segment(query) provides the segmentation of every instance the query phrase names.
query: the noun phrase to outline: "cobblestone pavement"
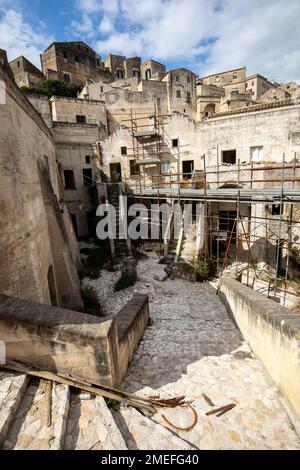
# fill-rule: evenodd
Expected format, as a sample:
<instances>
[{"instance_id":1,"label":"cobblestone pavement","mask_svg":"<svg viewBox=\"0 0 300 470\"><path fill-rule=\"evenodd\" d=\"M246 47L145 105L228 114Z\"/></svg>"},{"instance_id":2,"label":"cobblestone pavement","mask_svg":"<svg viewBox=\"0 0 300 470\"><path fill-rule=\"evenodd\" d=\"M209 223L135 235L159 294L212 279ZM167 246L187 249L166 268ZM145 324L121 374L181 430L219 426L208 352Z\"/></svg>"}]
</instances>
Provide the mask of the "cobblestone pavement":
<instances>
[{"instance_id":1,"label":"cobblestone pavement","mask_svg":"<svg viewBox=\"0 0 300 470\"><path fill-rule=\"evenodd\" d=\"M141 394L167 397L184 394L197 411L198 423L192 431L177 431L164 420L160 413L151 418L168 427L197 448L206 449L287 449L300 448L299 438L294 430L283 405L281 397L262 365L253 355L229 316L211 284L207 283L193 283L179 279L160 282L154 280L154 275L162 271L164 267L158 264L158 257L153 255L147 260L138 263L138 283L132 288L127 289L118 295L112 294L106 297L107 313L116 314L116 303L112 312L108 308L116 301L118 310L128 301L135 291L149 293L151 322L147 329L131 364L127 376L122 385L129 390ZM164 412L167 418L181 427L188 426L192 418L188 409L175 408ZM205 416L210 407L203 397L203 393L209 397L217 407L236 402L236 407L222 416ZM106 273L101 280L100 296L105 281Z\"/></svg>"}]
</instances>

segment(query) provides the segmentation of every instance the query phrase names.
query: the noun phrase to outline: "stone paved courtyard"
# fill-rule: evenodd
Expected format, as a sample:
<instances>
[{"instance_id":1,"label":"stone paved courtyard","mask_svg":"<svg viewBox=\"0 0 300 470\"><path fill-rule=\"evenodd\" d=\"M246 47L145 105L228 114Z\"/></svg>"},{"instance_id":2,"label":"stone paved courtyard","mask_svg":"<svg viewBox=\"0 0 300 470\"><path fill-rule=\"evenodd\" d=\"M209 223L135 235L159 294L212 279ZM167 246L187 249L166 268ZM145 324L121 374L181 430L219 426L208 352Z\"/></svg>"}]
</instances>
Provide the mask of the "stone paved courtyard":
<instances>
[{"instance_id":1,"label":"stone paved courtyard","mask_svg":"<svg viewBox=\"0 0 300 470\"><path fill-rule=\"evenodd\" d=\"M135 286L116 294L107 291L106 283L114 273L104 273L98 281L92 281L101 294L106 289L105 307L107 313L115 314L116 303L119 309L132 295L134 291L149 293L151 322L139 346L122 386L140 394L166 397L184 394L197 411L198 423L192 431L175 431L181 437L199 449L300 449L300 442L288 416L280 395L260 362L254 357L227 313L213 286L208 283L199 284L179 279L160 282L154 280L154 275L163 270L163 266L158 264L158 257L152 254L148 260L140 261L138 265L138 281ZM182 427L189 425L192 419L190 410L177 408L164 411L170 421ZM237 407L220 417L205 415L211 409L203 397L203 393L207 395L217 407L236 402ZM169 426L158 412L152 419L166 426ZM114 304L114 309L109 313L109 307Z\"/></svg>"}]
</instances>

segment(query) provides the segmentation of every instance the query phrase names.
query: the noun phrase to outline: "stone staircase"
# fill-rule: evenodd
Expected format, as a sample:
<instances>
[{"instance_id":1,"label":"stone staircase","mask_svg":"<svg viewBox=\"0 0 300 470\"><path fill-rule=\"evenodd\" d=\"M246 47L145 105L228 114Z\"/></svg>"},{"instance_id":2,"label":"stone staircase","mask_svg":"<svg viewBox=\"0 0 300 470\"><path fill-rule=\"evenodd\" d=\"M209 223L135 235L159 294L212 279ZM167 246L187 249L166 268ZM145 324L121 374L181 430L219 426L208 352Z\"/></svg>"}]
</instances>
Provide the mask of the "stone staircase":
<instances>
[{"instance_id":1,"label":"stone staircase","mask_svg":"<svg viewBox=\"0 0 300 470\"><path fill-rule=\"evenodd\" d=\"M146 416L134 408L122 406L118 411L111 410L101 396L92 396L88 393L72 389L68 386L52 382L51 402L49 398L49 382L42 379L28 378L25 374L11 373L0 369L0 449L5 450L131 450L137 449L146 450L156 449L163 450L177 449L182 450L195 448L168 428ZM49 422L49 408L52 416Z\"/></svg>"}]
</instances>

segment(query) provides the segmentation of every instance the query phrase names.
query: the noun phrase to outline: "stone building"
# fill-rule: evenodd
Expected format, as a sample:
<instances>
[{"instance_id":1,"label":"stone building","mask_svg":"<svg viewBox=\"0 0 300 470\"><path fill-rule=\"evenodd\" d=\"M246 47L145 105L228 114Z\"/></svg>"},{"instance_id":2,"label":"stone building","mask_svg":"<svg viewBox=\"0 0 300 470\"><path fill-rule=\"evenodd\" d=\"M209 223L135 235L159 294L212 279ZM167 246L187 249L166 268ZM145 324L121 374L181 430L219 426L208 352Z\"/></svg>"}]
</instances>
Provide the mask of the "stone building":
<instances>
[{"instance_id":1,"label":"stone building","mask_svg":"<svg viewBox=\"0 0 300 470\"><path fill-rule=\"evenodd\" d=\"M45 77L44 74L27 59L23 56L21 56L10 62L10 66L15 78L16 83L20 87L27 86L25 87L38 86Z\"/></svg>"},{"instance_id":2,"label":"stone building","mask_svg":"<svg viewBox=\"0 0 300 470\"><path fill-rule=\"evenodd\" d=\"M56 305L77 310L82 308L82 303L77 269L80 265L80 258L78 248L67 207L62 200L62 187L58 173L55 144L52 134L41 117L10 77L9 66L4 62L0 67L0 81L5 84L5 99L0 106L1 133L0 144L1 170L1 206L2 210L0 244L1 248L0 277L0 290L3 294L46 304Z\"/></svg>"},{"instance_id":3,"label":"stone building","mask_svg":"<svg viewBox=\"0 0 300 470\"><path fill-rule=\"evenodd\" d=\"M108 54L105 61L105 67L111 72L113 81L115 80L133 78L137 78L139 81L141 74L140 70L141 64L141 58L139 57L127 58L124 56Z\"/></svg>"},{"instance_id":4,"label":"stone building","mask_svg":"<svg viewBox=\"0 0 300 470\"><path fill-rule=\"evenodd\" d=\"M243 94L246 90L246 67L242 67L228 71L222 72L204 77L200 79L203 85L214 85L225 89L225 97L229 96L232 91Z\"/></svg>"},{"instance_id":5,"label":"stone building","mask_svg":"<svg viewBox=\"0 0 300 470\"><path fill-rule=\"evenodd\" d=\"M250 92L253 100L257 100L265 93L270 89L275 89L276 85L268 80L267 78L262 76L263 75L256 74L246 78L246 92Z\"/></svg>"},{"instance_id":6,"label":"stone building","mask_svg":"<svg viewBox=\"0 0 300 470\"><path fill-rule=\"evenodd\" d=\"M186 114L193 119L196 119L197 98L196 97L196 75L192 72L184 68L180 68L169 71L161 81L167 83L167 89L168 111L169 114L178 113Z\"/></svg>"},{"instance_id":7,"label":"stone building","mask_svg":"<svg viewBox=\"0 0 300 470\"><path fill-rule=\"evenodd\" d=\"M110 72L106 70L101 58L96 52L83 42L53 42L41 55L41 59L42 71L47 78L55 78L83 86L85 85L87 80L97 81L100 80L107 82L112 81L112 76Z\"/></svg>"},{"instance_id":8,"label":"stone building","mask_svg":"<svg viewBox=\"0 0 300 470\"><path fill-rule=\"evenodd\" d=\"M146 60L141 66L141 78L145 80L156 80L160 81L164 77L166 72L166 68L165 65L158 62L154 60Z\"/></svg>"}]
</instances>

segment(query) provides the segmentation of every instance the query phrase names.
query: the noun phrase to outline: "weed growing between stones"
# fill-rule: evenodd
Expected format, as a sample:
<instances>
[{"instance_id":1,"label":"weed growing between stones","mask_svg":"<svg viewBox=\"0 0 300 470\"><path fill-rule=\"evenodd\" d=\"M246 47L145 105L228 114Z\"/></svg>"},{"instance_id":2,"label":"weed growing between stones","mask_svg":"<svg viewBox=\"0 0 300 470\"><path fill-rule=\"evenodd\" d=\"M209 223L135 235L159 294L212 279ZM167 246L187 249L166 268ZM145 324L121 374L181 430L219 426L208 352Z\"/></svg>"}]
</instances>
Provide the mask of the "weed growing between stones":
<instances>
[{"instance_id":1,"label":"weed growing between stones","mask_svg":"<svg viewBox=\"0 0 300 470\"><path fill-rule=\"evenodd\" d=\"M121 277L116 283L114 287L114 291L117 292L122 290L128 287L133 286L136 282L136 277L134 276L128 276L124 277Z\"/></svg>"},{"instance_id":2,"label":"weed growing between stones","mask_svg":"<svg viewBox=\"0 0 300 470\"><path fill-rule=\"evenodd\" d=\"M98 294L94 287L90 286L85 286L83 287L82 288L82 294L84 305L84 312L88 314L98 316L102 316L102 314L100 302Z\"/></svg>"}]
</instances>

